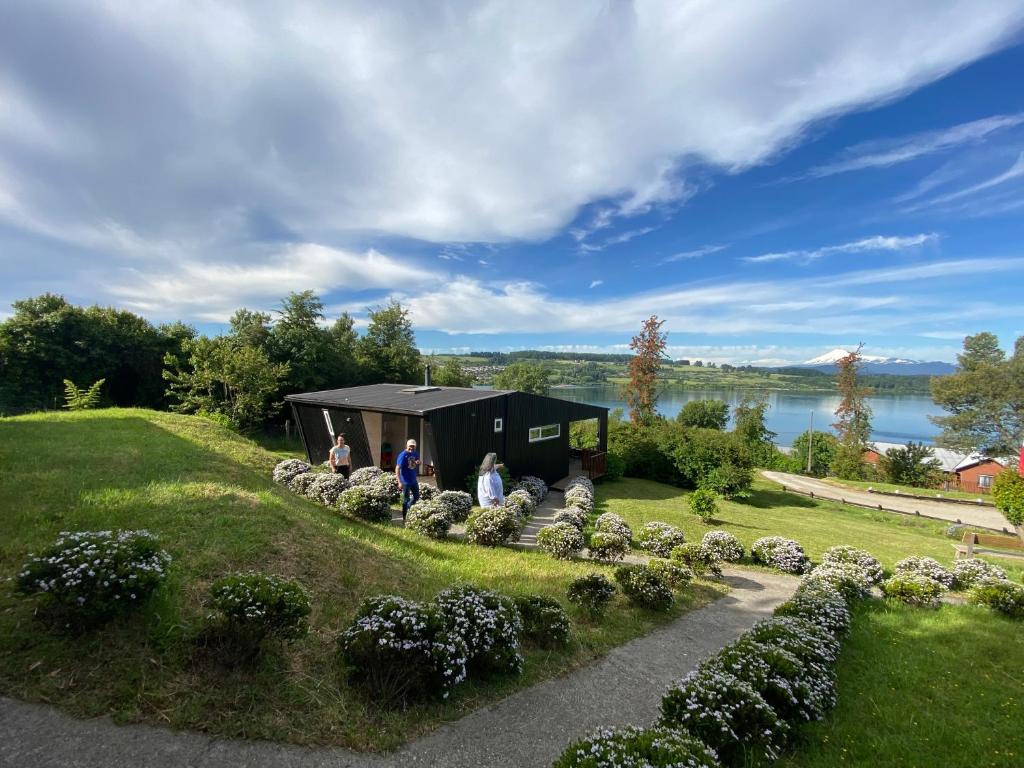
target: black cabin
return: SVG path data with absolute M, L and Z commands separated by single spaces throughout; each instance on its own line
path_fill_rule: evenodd
M 608 408 L 515 391 L 390 384 L 379 384 L 287 396 L 311 464 L 324 463 L 337 434 L 344 434 L 351 451 L 353 468 L 376 466 L 389 471 L 409 437 L 418 442 L 423 474 L 432 475 L 439 489 L 464 489 L 466 478 L 475 471 L 485 454 L 494 451 L 514 476 L 535 475 L 552 484 L 567 477 L 571 471 L 596 477 L 605 472 Z M 569 423 L 592 419 L 598 420 L 598 444 L 596 450 L 570 451 Z

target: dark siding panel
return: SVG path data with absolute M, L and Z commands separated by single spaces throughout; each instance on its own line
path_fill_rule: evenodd
M 294 413 L 299 424 L 310 463 L 317 464 L 324 462 L 334 441 L 323 416 L 323 408 L 319 406 L 312 406 L 293 403 Z M 368 466 L 371 462 L 370 452 L 361 413 L 357 411 L 351 411 L 328 407 L 335 433 L 345 433 L 346 440 L 352 451 L 352 462 L 354 467 Z
M 516 476 L 535 475 L 551 484 L 567 475 L 569 463 L 569 427 L 570 413 L 575 418 L 574 410 L 566 407 L 570 403 L 561 400 L 517 392 L 509 395 L 508 400 L 507 440 L 510 471 Z M 559 438 L 532 443 L 528 439 L 530 428 L 555 423 L 560 424 L 561 432 Z
M 494 433 L 494 419 L 502 418 L 507 428 L 507 420 L 505 414 L 505 397 L 496 397 L 432 411 L 427 417 L 434 440 L 436 477 L 439 487 L 446 489 L 463 490 L 466 477 L 476 469 L 485 454 L 492 451 L 497 453 L 500 460 L 505 460 L 504 432 Z

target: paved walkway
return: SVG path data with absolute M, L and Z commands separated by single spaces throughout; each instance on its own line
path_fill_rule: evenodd
M 910 498 L 904 499 L 895 496 L 875 494 L 862 490 L 840 488 L 816 479 L 782 472 L 762 471 L 764 477 L 791 490 L 814 496 L 897 513 L 915 515 L 951 522 L 957 522 L 999 531 L 1014 529 L 995 507 L 985 505 L 972 506 L 967 504 Z
M 600 660 L 564 677 L 538 684 L 454 722 L 388 756 L 367 755 L 340 749 L 308 749 L 291 746 L 215 739 L 197 733 L 176 732 L 143 725 L 117 726 L 106 720 L 76 721 L 49 707 L 0 698 L 0 766 L 23 768 L 231 768 L 352 768 L 426 766 L 433 768 L 548 767 L 569 742 L 602 725 L 648 724 L 656 718 L 663 689 L 772 611 L 793 592 L 797 579 L 780 574 L 729 569 L 725 577 L 733 591 L 712 604 L 681 616 L 670 624 L 614 650 Z

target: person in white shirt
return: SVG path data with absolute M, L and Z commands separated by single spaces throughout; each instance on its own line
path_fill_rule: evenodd
M 351 470 L 350 448 L 346 445 L 344 435 L 337 435 L 336 444 L 330 449 L 328 461 L 333 473 L 342 474 L 346 479 L 350 476 Z
M 479 470 L 477 493 L 479 507 L 495 507 L 502 506 L 505 500 L 502 480 L 498 471 L 503 465 L 496 463 L 497 457 L 496 453 L 491 452 L 485 456 Z

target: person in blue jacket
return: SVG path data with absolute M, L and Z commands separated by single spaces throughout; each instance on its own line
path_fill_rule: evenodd
M 397 456 L 395 467 L 396 477 L 402 489 L 402 513 L 404 521 L 409 507 L 416 503 L 420 497 L 418 481 L 418 469 L 421 463 L 417 449 L 417 442 L 413 439 L 408 439 L 405 450 Z

